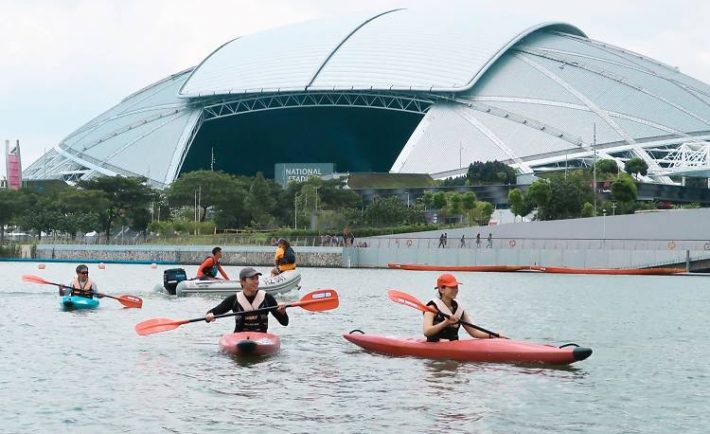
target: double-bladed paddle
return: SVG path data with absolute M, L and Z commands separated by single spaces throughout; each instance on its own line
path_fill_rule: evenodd
M 114 299 L 118 301 L 125 306 L 131 308 L 142 308 L 143 301 L 140 297 L 129 295 L 125 295 L 113 296 L 92 291 L 93 294 L 99 296 Z M 22 280 L 24 281 L 41 284 L 48 284 L 57 286 L 61 288 L 70 289 L 72 287 L 62 284 L 48 281 L 40 276 L 32 275 L 23 275 Z
M 417 299 L 409 294 L 391 288 L 388 292 L 388 297 L 394 302 L 408 306 L 424 312 L 440 313 L 447 318 L 450 318 L 450 315 L 444 313 L 432 306 L 428 306 L 423 304 Z M 469 326 L 489 335 L 498 338 L 508 339 L 508 338 L 497 333 L 493 332 L 469 322 L 461 320 L 459 320 L 460 323 Z
M 299 301 L 290 303 L 285 305 L 286 308 L 297 306 L 309 311 L 318 312 L 336 309 L 339 305 L 339 300 L 337 292 L 333 289 L 324 289 L 311 292 L 303 296 Z M 147 320 L 139 323 L 134 327 L 136 332 L 140 335 L 147 335 L 172 330 L 184 324 L 203 321 L 207 321 L 203 315 L 202 317 L 183 320 L 176 320 L 165 318 L 156 318 Z M 232 316 L 257 313 L 276 310 L 277 306 L 248 311 L 242 311 L 223 314 L 214 316 L 214 319 Z

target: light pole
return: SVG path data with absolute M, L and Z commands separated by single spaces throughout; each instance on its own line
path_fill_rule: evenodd
M 294 230 L 298 229 L 297 228 L 297 203 L 298 195 L 297 192 L 294 196 Z
M 319 198 L 318 193 L 318 188 L 320 188 L 316 186 L 315 189 L 315 230 L 318 230 L 318 202 Z
M 605 209 L 601 210 L 603 211 L 603 241 L 605 240 L 606 236 L 606 232 L 605 219 L 607 210 Z

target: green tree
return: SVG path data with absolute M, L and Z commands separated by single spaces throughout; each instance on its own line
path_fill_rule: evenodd
M 637 188 L 632 178 L 628 175 L 622 174 L 613 181 L 611 185 L 611 191 L 613 199 L 619 202 L 626 203 L 637 201 Z
M 58 230 L 68 233 L 73 239 L 77 232 L 81 231 L 85 233 L 94 230 L 101 230 L 101 226 L 100 215 L 101 211 L 109 207 L 109 201 L 106 195 L 103 191 L 93 190 L 82 190 L 75 188 L 69 188 L 59 193 L 58 198 L 58 207 L 59 219 Z
M 552 197 L 552 192 L 551 181 L 547 179 L 538 179 L 532 183 L 528 189 L 527 194 L 534 206 L 538 208 L 538 210 L 543 209 L 547 207 Z
M 233 176 L 219 171 L 199 170 L 181 174 L 180 177 L 171 184 L 167 192 L 167 197 L 169 202 L 172 207 L 183 206 L 193 206 L 197 203 L 200 208 L 199 221 L 204 221 L 207 216 L 207 209 L 219 203 L 223 204 L 226 197 L 233 198 L 229 191 L 234 188 L 235 180 Z
M 474 163 L 470 164 L 466 176 L 470 185 L 485 183 L 506 184 L 516 184 L 516 174 L 514 169 L 501 162 L 495 161 L 489 161 L 485 162 L 475 161 Z
M 533 210 L 533 206 L 530 200 L 519 189 L 515 188 L 510 191 L 508 195 L 508 201 L 510 208 L 511 212 L 516 216 L 520 216 L 522 217 L 527 215 Z
M 476 224 L 483 226 L 488 224 L 492 215 L 494 211 L 494 207 L 491 203 L 483 201 L 478 201 L 475 208 L 471 211 L 469 215 L 472 220 L 476 222 Z
M 609 159 L 602 159 L 598 161 L 597 160 L 596 165 L 597 177 L 603 179 L 607 179 L 618 174 L 619 170 L 617 163 L 613 160 Z
M 127 224 L 132 228 L 136 228 L 136 222 L 131 219 L 135 217 L 136 208 L 148 208 L 158 195 L 153 189 L 146 185 L 144 177 L 125 177 L 116 176 L 112 177 L 100 177 L 79 182 L 77 186 L 84 189 L 102 191 L 108 200 L 105 207 L 99 211 L 99 219 L 106 235 L 107 244 L 110 240 L 111 226 L 116 222 Z
M 20 213 L 20 209 L 18 207 L 21 193 L 15 190 L 5 189 L 0 189 L 0 244 L 4 243 L 5 235 L 5 226 L 10 224 Z
M 633 158 L 627 161 L 626 161 L 624 170 L 629 174 L 633 176 L 637 174 L 644 176 L 648 173 L 648 165 L 643 159 L 639 158 Z
M 442 191 L 437 191 L 439 192 L 434 193 L 433 197 L 432 206 L 434 209 L 438 209 L 440 210 L 445 208 L 446 207 L 448 203 L 446 193 Z
M 476 206 L 477 199 L 475 193 L 471 191 L 470 191 L 463 193 L 462 200 L 462 206 L 464 210 L 469 211 L 475 208 Z
M 421 224 L 425 222 L 423 209 L 418 207 L 409 207 L 396 196 L 390 196 L 388 197 L 377 197 L 367 206 L 363 214 L 363 223 L 370 226 L 380 227 L 397 226 L 407 224 Z
M 247 209 L 251 215 L 251 225 L 256 228 L 266 228 L 272 224 L 274 219 L 271 214 L 276 205 L 276 201 L 272 194 L 273 189 L 269 186 L 269 182 L 275 185 L 272 181 L 268 181 L 264 178 L 262 173 L 258 172 L 251 184 L 245 202 Z

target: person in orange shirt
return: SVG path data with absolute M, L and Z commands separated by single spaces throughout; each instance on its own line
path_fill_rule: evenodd
M 278 241 L 274 260 L 275 266 L 271 274 L 274 276 L 288 270 L 294 270 L 296 267 L 296 256 L 294 251 L 289 242 L 285 239 L 281 238 Z
M 229 277 L 222 267 L 219 261 L 223 255 L 221 247 L 216 247 L 212 249 L 212 256 L 206 258 L 199 267 L 197 273 L 197 278 L 200 280 L 211 280 L 218 279 L 217 275 L 218 271 L 225 280 L 230 280 Z

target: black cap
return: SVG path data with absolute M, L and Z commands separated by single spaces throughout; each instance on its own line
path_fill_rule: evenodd
M 243 280 L 247 278 L 252 277 L 256 275 L 261 275 L 263 274 L 257 271 L 257 270 L 251 267 L 248 267 L 244 268 L 240 271 L 239 276 L 240 280 Z

